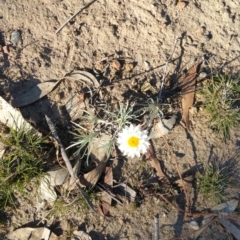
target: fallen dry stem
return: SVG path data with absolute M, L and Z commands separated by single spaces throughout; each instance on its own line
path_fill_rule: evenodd
M 73 180 L 76 180 L 77 178 L 76 174 L 73 169 L 71 164 L 68 158 L 65 150 L 58 135 L 54 125 L 51 120 L 46 114 L 45 117 L 51 132 L 53 136 L 56 140 L 60 148 L 61 154 L 64 161 L 66 165 L 70 175 Z
M 212 220 L 202 226 L 198 230 L 194 230 L 189 233 L 185 235 L 183 235 L 179 237 L 168 239 L 165 240 L 175 240 L 184 239 L 188 239 L 195 233 L 201 230 L 202 229 L 206 228 L 207 227 L 212 224 L 212 223 L 216 221 L 216 218 L 213 218 Z
M 168 58 L 164 66 L 164 72 L 163 76 L 161 80 L 161 84 L 160 89 L 158 96 L 158 102 L 161 98 L 161 94 L 162 94 L 163 87 L 167 73 L 168 65 L 172 58 L 175 51 L 177 42 L 179 38 L 177 37 L 175 37 L 174 44 L 172 48 L 171 54 Z
M 87 8 L 96 1 L 98 0 L 93 0 L 91 1 L 83 7 L 82 7 L 71 17 L 58 28 L 55 33 L 56 33 L 56 34 L 60 32 L 65 25 L 70 21 L 78 14 L 82 12 L 83 10 Z
M 203 217 L 207 216 L 220 217 L 224 219 L 229 219 L 233 220 L 240 221 L 240 219 L 237 217 L 225 215 L 223 215 L 216 213 L 206 212 L 192 213 L 188 213 L 186 212 L 182 209 L 178 207 L 173 204 L 165 197 L 161 194 L 159 193 L 158 195 L 167 203 L 170 205 L 176 210 L 185 214 L 186 216 L 191 217 Z

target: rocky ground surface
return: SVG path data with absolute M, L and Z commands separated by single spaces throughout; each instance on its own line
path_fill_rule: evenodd
M 74 70 L 82 70 L 90 72 L 98 78 L 96 72 L 101 73 L 111 86 L 106 87 L 103 92 L 103 100 L 110 103 L 130 101 L 143 101 L 156 96 L 160 88 L 165 64 L 173 52 L 171 60 L 168 65 L 166 79 L 176 84 L 178 80 L 197 60 L 205 58 L 205 65 L 202 70 L 205 75 L 205 69 L 215 69 L 222 66 L 231 73 L 239 72 L 240 39 L 239 35 L 240 23 L 240 4 L 238 0 L 195 1 L 185 1 L 179 2 L 171 0 L 162 1 L 114 0 L 110 1 L 102 0 L 96 1 L 77 15 L 57 33 L 58 28 L 88 1 L 72 0 L 18 0 L 1 0 L 0 5 L 0 28 L 2 39 L 9 46 L 9 53 L 7 61 L 2 58 L 0 64 L 1 96 L 9 102 L 36 84 L 51 80 L 57 80 Z M 161 239 L 169 239 L 186 234 L 193 230 L 189 226 L 190 219 L 184 222 L 184 215 L 169 207 L 158 195 L 146 197 L 136 209 L 132 204 L 114 205 L 111 209 L 111 218 L 105 219 L 94 214 L 88 209 L 82 209 L 78 206 L 69 208 L 67 214 L 54 215 L 46 220 L 48 226 L 54 224 L 56 234 L 61 235 L 61 239 L 70 239 L 70 232 L 79 228 L 88 232 L 93 239 L 153 239 L 154 227 L 154 216 L 159 215 L 161 225 L 160 230 Z M 189 136 L 178 120 L 175 127 L 167 136 L 167 141 L 177 158 L 182 173 L 197 164 L 203 164 L 215 157 L 222 162 L 233 157 L 240 145 L 240 133 L 238 129 L 232 131 L 231 138 L 227 144 L 207 126 L 207 117 L 202 111 L 192 113 L 193 130 Z M 69 144 L 69 139 L 64 138 L 70 127 L 70 119 L 66 112 L 66 104 L 73 95 L 82 91 L 81 83 L 66 78 L 50 93 L 40 100 L 20 109 L 25 118 L 32 121 L 38 128 L 47 129 L 45 114 L 49 115 L 59 129 L 65 145 Z M 46 217 L 49 211 L 44 212 L 36 218 L 34 203 L 27 198 L 19 196 L 19 208 L 3 216 L 8 222 L 3 228 L 3 236 L 9 231 Z M 119 182 L 135 174 L 128 183 L 135 188 L 138 181 L 144 180 L 152 174 L 152 170 L 143 165 L 136 174 L 140 162 L 116 160 L 112 163 L 114 170 L 114 179 Z M 171 178 L 178 176 L 173 156 L 169 151 L 165 141 L 161 138 L 153 141 L 157 156 L 164 168 L 165 173 Z M 199 239 L 235 239 L 222 227 L 217 223 L 212 225 L 201 235 Z M 170 84 L 165 84 L 168 88 L 163 93 L 163 100 L 173 105 L 169 115 L 174 113 L 181 119 L 181 102 L 171 100 L 173 90 Z M 200 210 L 212 207 L 211 203 L 205 201 L 199 196 L 194 196 L 191 200 L 194 209 Z M 174 199 L 181 206 L 185 206 L 181 194 Z M 234 190 L 229 189 L 229 197 L 239 197 Z

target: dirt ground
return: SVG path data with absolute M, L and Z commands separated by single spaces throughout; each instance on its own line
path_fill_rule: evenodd
M 207 65 L 206 69 L 214 69 L 227 64 L 225 68 L 233 74 L 240 70 L 239 56 L 240 52 L 240 4 L 239 0 L 185 1 L 177 4 L 174 0 L 158 1 L 151 0 L 139 1 L 114 0 L 110 1 L 102 0 L 96 1 L 80 13 L 56 34 L 56 30 L 80 8 L 88 1 L 66 0 L 0 0 L 0 32 L 9 47 L 9 61 L 0 67 L 0 95 L 10 102 L 20 94 L 40 82 L 60 79 L 73 70 L 85 70 L 94 74 L 108 70 L 104 78 L 115 85 L 104 90 L 103 101 L 122 102 L 126 100 L 143 101 L 156 96 L 160 88 L 165 63 L 171 54 L 176 38 L 179 38 L 171 61 L 168 66 L 168 78 L 175 84 L 182 74 L 198 60 L 204 57 Z M 69 209 L 67 216 L 49 219 L 48 225 L 58 222 L 63 234 L 62 239 L 70 239 L 67 235 L 71 228 L 78 229 L 79 227 L 89 232 L 93 239 L 153 239 L 154 227 L 154 216 L 158 213 L 160 220 L 160 231 L 161 239 L 168 239 L 186 234 L 192 230 L 187 221 L 183 221 L 183 215 L 171 208 L 167 209 L 164 202 L 156 196 L 144 200 L 136 210 L 131 204 L 122 206 L 116 204 L 110 211 L 112 216 L 111 220 L 105 220 L 87 210 Z M 196 164 L 203 164 L 215 156 L 222 161 L 231 158 L 240 146 L 240 133 L 238 129 L 232 131 L 230 140 L 226 144 L 206 125 L 207 117 L 200 111 L 192 115 L 193 130 L 189 136 L 179 122 L 167 136 L 167 140 L 178 160 L 182 173 Z M 81 92 L 81 84 L 71 80 L 63 80 L 50 94 L 38 101 L 20 109 L 25 118 L 32 121 L 39 128 L 48 129 L 43 115 L 47 114 L 62 131 L 62 136 L 71 129 L 70 118 L 66 116 L 66 104 L 73 95 Z M 7 230 L 11 230 L 36 220 L 34 206 L 24 198 L 19 197 L 20 207 L 16 212 L 9 213 Z M 157 139 L 154 143 L 157 156 L 169 178 L 177 176 L 175 164 L 163 139 Z M 198 239 L 235 239 L 223 228 L 217 224 L 213 224 Z M 115 180 L 120 181 L 132 173 L 139 163 L 119 160 L 119 162 L 113 162 L 113 166 L 121 165 L 121 172 L 115 170 Z M 163 91 L 163 99 L 172 105 L 172 112 L 181 115 L 181 102 L 172 102 L 168 99 L 172 90 Z M 195 209 L 200 210 L 212 207 L 211 203 L 198 199 L 191 199 Z M 13 31 L 18 31 L 21 40 L 15 42 L 12 35 Z M 239 197 L 237 189 L 229 192 L 229 197 Z M 177 196 L 178 206 L 184 205 Z M 69 144 L 68 139 L 63 139 L 64 144 Z M 121 65 L 116 66 L 115 60 Z M 103 59 L 105 65 L 101 65 Z

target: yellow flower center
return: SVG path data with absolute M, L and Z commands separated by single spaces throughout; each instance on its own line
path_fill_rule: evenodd
M 133 136 L 131 136 L 128 140 L 128 145 L 133 148 L 135 148 L 139 146 L 140 141 L 139 137 Z

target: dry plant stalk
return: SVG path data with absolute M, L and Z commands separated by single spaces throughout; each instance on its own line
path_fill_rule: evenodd
M 93 0 L 88 3 L 83 7 L 82 7 L 71 17 L 58 28 L 55 33 L 57 34 L 57 33 L 61 31 L 64 26 L 73 19 L 76 15 L 80 13 L 85 9 L 87 8 L 96 1 L 98 0 Z

